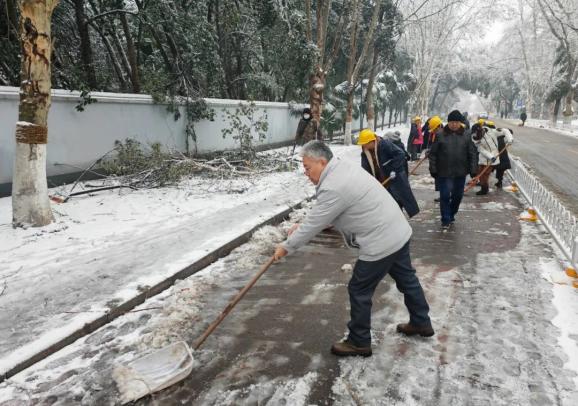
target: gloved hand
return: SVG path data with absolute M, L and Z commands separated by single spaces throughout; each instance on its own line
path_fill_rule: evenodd
M 389 175 L 389 179 L 392 180 L 394 180 L 396 177 L 397 176 L 395 171 L 391 171 Z
M 492 157 L 491 159 L 491 163 L 495 163 L 495 162 L 497 158 L 496 157 Z
M 478 173 L 470 173 L 470 175 L 471 179 L 472 179 L 476 178 L 477 174 Z

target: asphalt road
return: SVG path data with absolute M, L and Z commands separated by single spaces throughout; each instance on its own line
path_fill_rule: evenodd
M 496 125 L 510 128 L 514 130 L 514 143 L 511 149 L 512 153 L 519 157 L 532 168 L 534 173 L 551 192 L 555 193 L 568 210 L 578 217 L 578 138 L 563 135 L 546 129 L 526 127 L 519 127 L 511 121 L 496 120 Z

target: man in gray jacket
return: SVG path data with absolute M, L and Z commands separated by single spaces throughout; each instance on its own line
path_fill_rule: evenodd
M 303 246 L 328 225 L 332 225 L 342 233 L 348 245 L 359 248 L 359 258 L 354 268 L 352 277 L 348 285 L 351 308 L 351 319 L 348 324 L 349 334 L 347 340 L 333 344 L 331 350 L 333 354 L 342 356 L 355 355 L 368 356 L 372 355 L 371 342 L 371 315 L 372 297 L 379 282 L 388 274 L 395 280 L 398 290 L 404 294 L 405 303 L 410 315 L 409 323 L 399 324 L 396 331 L 408 335 L 419 335 L 430 338 L 434 333 L 428 313 L 429 308 L 423 291 L 410 260 L 409 245 L 412 230 L 395 200 L 373 177 L 360 167 L 333 157 L 331 150 L 321 141 L 311 141 L 304 146 L 301 152 L 305 173 L 316 187 L 316 203 L 301 224 L 293 227 L 287 240 L 276 248 L 275 256 L 277 260 Z

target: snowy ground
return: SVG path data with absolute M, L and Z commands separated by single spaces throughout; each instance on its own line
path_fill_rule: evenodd
M 475 259 L 462 265 L 430 264 L 425 257 L 414 259 L 432 308 L 432 315 L 437 334 L 434 340 L 408 339 L 395 334 L 391 320 L 404 319 L 405 310 L 396 290 L 389 287 L 375 301 L 387 305 L 374 314 L 374 356 L 368 359 L 341 359 L 331 390 L 331 404 L 422 405 L 574 405 L 578 403 L 578 294 L 570 285 L 553 283 L 562 272 L 552 240 L 541 227 L 528 223 L 519 224 L 519 240 L 512 242 L 508 230 L 518 221 L 513 218 L 508 223 L 500 221 L 487 225 L 477 238 L 485 247 L 493 238 L 508 241 L 512 248 L 473 252 L 464 245 Z M 266 227 L 255 234 L 252 241 L 238 248 L 230 255 L 148 301 L 133 311 L 0 385 L 0 405 L 49 404 L 118 404 L 120 396 L 111 378 L 115 366 L 175 340 L 188 339 L 215 317 L 239 288 L 249 279 L 292 223 L 304 215 L 305 209 L 296 212 L 292 220 L 277 227 Z M 272 357 L 262 350 L 248 358 L 240 357 L 206 389 L 199 404 L 270 404 L 307 405 L 311 389 L 328 371 L 322 367 L 324 356 L 312 354 L 309 369 L 300 374 L 272 377 L 262 374 L 264 367 L 291 365 L 291 360 L 280 356 Z M 441 236 L 436 230 L 438 213 L 431 200 L 431 181 L 427 175 L 411 179 L 424 211 L 413 221 L 414 229 L 422 229 L 424 234 L 417 244 L 439 244 L 456 237 L 455 244 L 464 244 L 468 237 Z M 521 213 L 522 205 L 510 198 L 502 202 L 465 200 L 461 215 L 484 224 L 485 213 Z M 241 340 L 245 334 L 245 322 L 267 306 L 276 306 L 289 324 L 291 311 L 273 299 L 265 298 L 228 319 L 228 332 Z M 213 342 L 195 353 L 195 369 L 204 369 L 222 359 L 235 337 L 217 334 Z M 334 281 L 321 278 L 311 285 L 311 292 L 303 292 L 302 303 L 333 303 L 332 292 L 345 286 L 338 280 L 348 276 L 343 274 Z M 283 277 L 287 286 L 294 286 L 300 277 L 269 273 L 259 284 L 276 288 L 275 281 Z M 358 150 L 353 146 L 345 156 L 358 160 Z M 249 380 L 254 383 L 238 386 Z
M 539 128 L 545 128 L 560 134 L 576 138 L 578 138 L 578 120 L 573 120 L 569 127 L 563 124 L 563 123 L 560 119 L 555 127 L 552 126 L 552 122 L 550 120 L 546 120 L 528 119 L 524 125 L 528 127 Z M 513 120 L 518 124 L 521 122 L 518 120 Z
M 124 189 L 76 197 L 64 204 L 52 204 L 56 222 L 43 228 L 11 229 L 11 198 L 0 199 L 0 255 L 3 259 L 0 272 L 0 374 L 46 348 L 149 287 L 156 284 L 276 214 L 312 195 L 313 189 L 300 168 L 294 172 L 277 173 L 233 180 L 211 180 L 196 178 L 182 183 L 179 188 L 130 191 Z

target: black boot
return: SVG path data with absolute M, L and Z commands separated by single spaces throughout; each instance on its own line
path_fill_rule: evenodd
M 476 195 L 484 195 L 488 194 L 489 188 L 488 186 L 481 185 L 481 190 L 476 193 Z
M 503 187 L 502 182 L 502 180 L 497 180 L 499 181 L 495 183 L 495 187 L 498 188 L 502 189 L 501 188 Z

